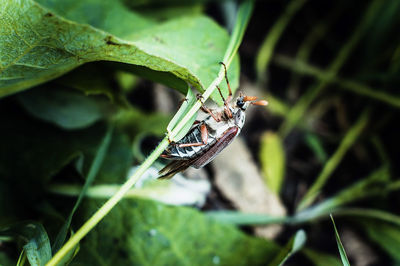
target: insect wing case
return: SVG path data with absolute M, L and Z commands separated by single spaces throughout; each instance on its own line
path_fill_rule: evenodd
M 235 126 L 228 129 L 214 144 L 210 146 L 208 150 L 196 159 L 193 162 L 191 166 L 195 168 L 200 168 L 206 165 L 215 158 L 216 155 L 220 153 L 223 149 L 231 143 L 238 134 L 240 130 L 239 129 L 239 128 Z

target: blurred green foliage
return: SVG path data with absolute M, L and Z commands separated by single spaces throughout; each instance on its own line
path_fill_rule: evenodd
M 328 1 L 331 8 L 321 8 L 316 1 L 291 0 L 278 3 L 257 1 L 252 23 L 263 26 L 254 33 L 246 35 L 243 49 L 245 72 L 256 78 L 255 83 L 271 104 L 267 108 L 272 119 L 261 118 L 257 125 L 263 130 L 258 157 L 268 187 L 281 197 L 293 214 L 281 217 L 215 209 L 206 214 L 189 208 L 167 206 L 157 202 L 138 199 L 124 199 L 65 259 L 64 264 L 77 264 L 228 265 L 252 265 L 279 264 L 286 260 L 310 261 L 316 265 L 339 265 L 337 250 L 328 253 L 315 243 L 329 236 L 333 244 L 339 233 L 327 233 L 316 240 L 312 230 L 326 225 L 317 222 L 333 214 L 343 227 L 355 228 L 379 258 L 389 258 L 385 262 L 399 264 L 400 218 L 397 208 L 399 198 L 392 193 L 400 188 L 398 178 L 398 133 L 400 51 L 399 18 L 400 2 L 396 0 L 355 2 L 347 1 Z M 0 0 L 0 147 L 0 265 L 10 265 L 27 260 L 32 265 L 44 265 L 68 238 L 102 205 L 104 201 L 84 198 L 89 184 L 117 186 L 125 182 L 130 167 L 144 159 L 141 140 L 146 136 L 163 137 L 167 129 L 173 130 L 195 103 L 194 88 L 203 93 L 215 79 L 227 50 L 236 50 L 247 24 L 246 19 L 237 23 L 242 27 L 232 34 L 238 41 L 228 48 L 229 33 L 209 15 L 218 17 L 219 3 L 197 0 L 184 3 L 180 1 L 32 0 Z M 186 95 L 187 100 L 173 120 L 171 114 L 143 110 L 131 103 L 146 101 L 137 91 L 147 89 L 140 86 L 143 79 L 161 83 Z M 279 244 L 244 234 L 234 226 L 287 224 Z M 67 198 L 50 192 L 49 188 L 58 182 L 83 186 L 79 198 Z M 229 78 L 234 92 L 239 86 L 239 59 L 235 56 L 229 70 Z M 193 122 L 193 116 L 177 136 L 181 137 Z M 220 95 L 215 91 L 210 98 L 221 105 Z M 288 239 L 294 232 L 309 223 L 313 224 Z M 223 82 L 222 89 L 225 95 L 228 90 Z

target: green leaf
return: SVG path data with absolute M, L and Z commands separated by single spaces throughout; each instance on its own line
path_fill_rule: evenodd
M 135 108 L 129 108 L 128 110 L 120 111 L 116 117 L 114 117 L 114 121 L 119 129 L 120 127 L 122 131 L 129 133 L 130 136 L 140 137 L 144 135 L 151 134 L 158 136 L 162 136 L 165 134 L 165 130 L 172 116 L 159 113 L 147 113 Z
M 400 229 L 399 225 L 395 225 L 379 221 L 368 219 L 360 219 L 356 222 L 361 225 L 364 231 L 366 232 L 367 236 L 381 248 L 391 256 L 394 261 L 400 262 Z
M 228 66 L 230 65 L 241 43 L 246 29 L 252 13 L 254 4 L 253 5 L 254 0 L 247 0 L 242 2 L 240 6 L 236 17 L 235 26 L 233 30 L 232 35 L 228 47 L 225 52 L 223 62 Z
M 265 265 L 265 261 L 270 261 L 279 250 L 276 244 L 260 239 L 247 236 L 232 226 L 218 223 L 193 209 L 182 207 L 172 207 L 150 201 L 138 200 L 124 200 L 87 236 L 81 246 L 81 251 L 73 262 L 84 264 L 125 265 L 208 265 L 216 264 L 223 265 Z M 98 209 L 98 201 L 91 200 L 88 204 L 84 221 L 92 211 Z
M 77 91 L 64 88 L 58 84 L 58 86 L 54 84 L 44 87 L 36 88 L 18 95 L 18 99 L 24 108 L 36 117 L 55 124 L 61 128 L 70 129 L 78 129 L 90 126 L 107 115 L 107 116 L 111 114 L 113 109 L 111 105 L 104 99 L 97 97 L 88 97 Z
M 168 72 L 191 84 L 202 92 L 211 83 L 219 68 L 218 62 L 223 58 L 228 39 L 226 32 L 214 22 L 205 16 L 184 17 L 170 20 L 161 24 L 156 24 L 127 9 L 118 1 L 68 1 L 41 1 L 40 5 L 30 0 L 20 1 L 14 0 L 8 2 L 4 5 L 0 19 L 0 35 L 5 37 L 0 40 L 0 44 L 3 49 L 2 65 L 0 71 L 0 96 L 5 96 L 31 87 L 55 78 L 84 63 L 102 60 L 126 63 L 145 67 L 154 71 Z M 230 72 L 233 89 L 237 87 L 238 81 L 238 60 L 235 60 Z
M 65 172 L 61 170 L 78 158 L 84 159 L 82 170 L 84 177 L 89 171 L 90 165 L 97 151 L 100 142 L 105 133 L 106 128 L 101 123 L 84 130 L 78 130 L 66 132 L 49 124 L 28 117 L 15 107 L 13 99 L 5 99 L 0 107 L 0 120 L 4 130 L 0 131 L 0 176 L 4 177 L 0 179 L 0 211 L 1 215 L 0 224 L 9 223 L 19 219 L 26 219 L 27 213 L 37 212 L 38 204 L 31 204 L 46 195 L 47 184 L 53 176 L 59 173 L 68 180 L 79 178 L 77 173 L 69 166 L 67 171 L 69 175 L 64 176 Z M 113 183 L 120 183 L 125 179 L 132 162 L 131 143 L 127 136 L 119 130 L 115 130 L 110 146 L 103 163 L 96 178 L 96 182 L 107 181 Z M 61 224 L 56 223 L 58 227 L 53 230 L 58 231 Z
M 0 108 L 0 120 L 4 127 L 0 134 L 0 158 L 2 163 L 0 169 L 0 175 L 6 177 L 12 177 L 14 181 L 20 180 L 26 183 L 20 188 L 22 194 L 25 190 L 27 198 L 36 189 L 40 191 L 39 187 L 45 183 L 55 174 L 61 169 L 83 154 L 85 158 L 83 170 L 85 175 L 89 169 L 90 163 L 104 134 L 106 129 L 104 125 L 98 124 L 83 130 L 78 130 L 66 132 L 49 124 L 33 119 L 22 113 L 19 109 L 8 106 L 4 101 Z M 125 176 L 129 168 L 131 155 L 129 139 L 119 131 L 112 141 L 111 150 L 101 168 L 99 176 L 99 180 L 111 180 L 117 176 Z M 29 138 L 27 138 L 27 132 L 29 132 Z M 24 188 L 29 189 L 29 193 Z M 6 181 L 10 178 L 5 178 Z
M 259 155 L 260 160 L 262 169 L 263 176 L 266 183 L 270 190 L 277 194 L 279 194 L 281 186 L 283 182 L 285 171 L 285 154 L 283 145 L 279 135 L 272 132 L 266 132 L 261 138 L 261 147 Z
M 345 250 L 340 239 L 339 233 L 338 232 L 332 215 L 330 215 L 332 222 L 334 227 L 335 235 L 336 240 L 340 255 L 342 262 L 342 264 L 346 266 L 350 266 L 350 264 L 347 257 Z
M 388 168 L 384 166 L 371 173 L 368 177 L 364 178 L 352 185 L 344 189 L 338 193 L 334 196 L 326 199 L 320 203 L 296 214 L 296 219 L 300 220 L 307 219 L 307 220 L 312 219 L 326 215 L 345 205 L 358 200 L 373 196 L 381 196 L 389 192 L 394 189 L 394 183 L 390 181 L 390 173 Z
M 106 153 L 110 144 L 112 137 L 113 128 L 111 127 L 107 130 L 106 134 L 102 140 L 91 165 L 88 173 L 86 179 L 85 183 L 81 190 L 78 198 L 69 215 L 58 234 L 52 247 L 53 253 L 57 252 L 63 244 L 67 235 L 68 230 L 72 221 L 73 216 L 83 199 L 87 191 L 92 184 L 99 171 L 102 164 L 106 155 Z
M 61 87 L 73 88 L 82 91 L 86 95 L 104 95 L 113 103 L 123 105 L 125 99 L 123 99 L 124 95 L 122 94 L 123 86 L 120 91 L 119 88 L 115 86 L 115 82 L 117 82 L 117 69 L 123 69 L 123 64 L 107 62 L 94 62 L 92 63 L 88 63 L 79 67 L 57 79 L 54 82 L 56 87 Z
M 218 222 L 232 224 L 239 226 L 242 225 L 263 225 L 281 223 L 290 222 L 290 217 L 283 216 L 281 217 L 275 216 L 271 216 L 264 214 L 258 214 L 244 213 L 236 211 L 210 211 L 205 213 L 210 217 L 218 221 Z
M 370 111 L 366 108 L 361 114 L 358 119 L 352 127 L 348 131 L 342 140 L 339 146 L 333 155 L 329 159 L 324 166 L 321 172 L 299 204 L 298 209 L 299 211 L 310 205 L 315 199 L 321 190 L 344 157 L 347 152 L 354 144 L 362 133 L 364 129 L 367 125 L 369 121 Z
M 279 18 L 272 27 L 263 42 L 258 52 L 256 59 L 256 68 L 257 74 L 259 79 L 263 79 L 263 75 L 264 75 L 267 68 L 272 57 L 272 55 L 276 45 L 282 34 L 292 18 L 297 12 L 305 4 L 307 0 L 292 0 L 287 6 L 285 11 Z
M 342 208 L 335 211 L 335 215 L 338 216 L 346 216 L 355 217 L 370 218 L 379 220 L 390 223 L 396 225 L 400 227 L 400 216 L 396 215 L 392 213 L 376 209 L 356 208 Z
M 309 133 L 307 133 L 305 137 L 305 139 L 306 143 L 313 152 L 320 162 L 323 163 L 327 161 L 328 156 L 325 150 L 324 149 L 323 144 L 322 144 L 320 139 L 317 135 Z
M 50 260 L 51 256 L 51 251 L 50 242 L 47 234 L 42 224 L 35 222 L 26 222 L 11 226 L 0 231 L 0 235 L 7 236 L 11 236 L 15 238 L 24 242 L 24 246 L 23 247 L 27 257 L 30 264 L 34 266 L 43 266 Z
M 315 266 L 340 266 L 342 265 L 341 261 L 337 258 L 329 254 L 319 251 L 306 248 L 302 249 L 302 253 L 306 255 L 309 260 L 312 261 Z
M 0 261 L 2 266 L 14 266 L 16 265 L 15 260 L 11 259 L 5 252 L 0 252 Z
M 278 266 L 284 265 L 284 264 L 290 257 L 301 249 L 304 245 L 306 241 L 306 235 L 304 231 L 300 230 L 296 232 L 296 233 L 289 241 L 286 245 L 273 260 L 273 261 L 268 264 L 272 266 L 275 265 L 280 265 Z

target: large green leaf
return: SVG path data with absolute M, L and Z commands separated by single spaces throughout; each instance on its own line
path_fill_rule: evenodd
M 82 264 L 115 265 L 242 265 L 264 265 L 274 257 L 279 251 L 278 247 L 273 243 L 260 239 L 247 236 L 242 233 L 232 226 L 218 223 L 195 210 L 183 207 L 172 207 L 151 201 L 137 200 L 125 200 L 114 208 L 112 212 L 90 233 L 81 244 L 81 250 L 74 262 Z M 100 203 L 91 199 L 86 215 L 82 218 L 85 220 L 93 210 L 97 209 Z
M 18 98 L 21 103 L 32 115 L 66 129 L 76 129 L 88 127 L 102 118 L 111 114 L 113 110 L 113 106 L 105 99 L 98 97 L 88 97 L 79 91 L 63 88 L 63 86 L 53 84 L 50 86 L 44 86 L 19 94 Z
M 201 91 L 208 86 L 215 77 L 220 67 L 218 62 L 222 60 L 228 41 L 228 36 L 226 32 L 208 17 L 202 16 L 183 17 L 170 20 L 161 24 L 157 24 L 124 7 L 119 1 L 77 1 L 62 0 L 43 1 L 39 4 L 31 0 L 18 1 L 14 0 L 0 0 L 2 10 L 0 14 L 0 40 L 1 54 L 0 77 L 0 96 L 8 95 L 31 87 L 55 78 L 80 65 L 87 62 L 103 60 L 121 62 L 140 66 L 156 71 L 168 72 L 196 87 Z M 236 89 L 238 82 L 238 59 L 230 70 L 232 86 Z M 214 99 L 220 99 L 215 92 Z

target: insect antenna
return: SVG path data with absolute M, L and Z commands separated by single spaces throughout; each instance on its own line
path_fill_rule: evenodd
M 255 105 L 264 106 L 268 104 L 269 103 L 265 100 L 263 100 L 255 101 L 259 98 L 255 96 L 244 96 L 243 99 L 244 102 L 250 102 L 250 104 Z
M 264 106 L 268 105 L 268 102 L 265 100 L 259 100 L 261 101 L 251 102 L 252 105 Z

